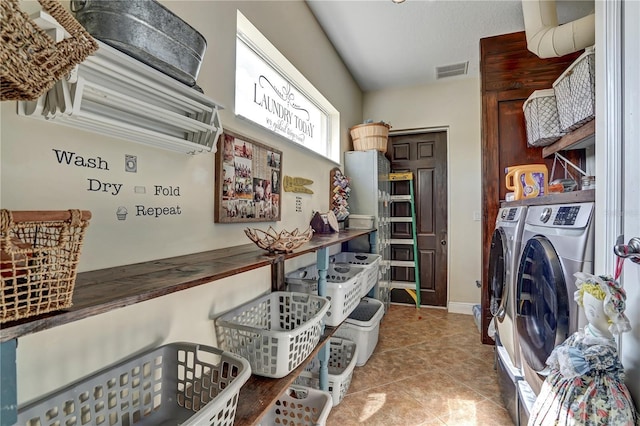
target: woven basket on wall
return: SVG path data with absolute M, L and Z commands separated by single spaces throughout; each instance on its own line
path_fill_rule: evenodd
M 41 96 L 89 55 L 98 49 L 97 43 L 64 7 L 55 0 L 38 0 L 44 11 L 53 17 L 72 37 L 56 43 L 19 8 L 19 0 L 0 0 L 0 32 L 2 43 L 0 51 L 0 100 L 34 100 Z
M 391 126 L 388 124 L 380 122 L 381 123 L 367 123 L 354 126 L 349 130 L 353 141 L 355 151 L 362 151 L 374 149 L 386 153 L 387 149 L 388 134 Z
M 67 308 L 71 306 L 78 262 L 86 228 L 89 224 L 91 212 L 77 210 L 55 211 L 11 211 L 3 209 L 0 213 L 0 323 L 17 320 Z

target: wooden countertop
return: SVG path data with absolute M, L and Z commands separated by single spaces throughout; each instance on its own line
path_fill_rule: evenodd
M 575 191 L 564 193 L 551 194 L 551 195 L 513 201 L 507 202 L 501 202 L 502 207 L 528 206 L 537 205 L 567 204 L 571 203 L 595 202 L 595 189 L 590 189 L 588 190 Z
M 12 322 L 0 325 L 0 342 L 3 342 L 110 311 L 214 281 L 247 271 L 271 265 L 280 264 L 287 259 L 314 252 L 319 249 L 335 245 L 372 232 L 371 230 L 345 230 L 335 234 L 317 234 L 306 244 L 292 253 L 271 255 L 251 243 L 244 245 L 128 265 L 81 273 L 77 275 L 73 299 L 73 306 L 68 309 Z

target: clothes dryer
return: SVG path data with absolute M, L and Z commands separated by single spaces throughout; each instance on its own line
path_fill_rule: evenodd
M 527 206 L 507 207 L 499 209 L 496 221 L 496 225 L 492 238 L 489 262 L 490 311 L 493 316 L 492 321 L 497 333 L 496 345 L 502 345 L 509 356 L 509 363 L 519 369 L 520 363 L 515 323 L 515 281 L 521 248 L 522 233 L 527 211 Z
M 490 311 L 493 316 L 491 323 L 495 329 L 496 355 L 496 367 L 501 397 L 514 423 L 518 421 L 518 411 L 517 382 L 523 378 L 519 366 L 519 353 L 515 323 L 515 304 L 514 287 L 520 253 L 522 232 L 526 216 L 527 206 L 501 208 L 497 214 L 496 225 L 492 238 L 489 260 L 489 267 Z
M 573 295 L 576 289 L 574 273 L 582 271 L 593 273 L 594 232 L 592 224 L 594 207 L 593 203 L 529 206 L 522 236 L 522 248 L 516 280 L 516 326 L 521 355 L 522 370 L 525 379 L 537 396 L 547 373 L 546 361 L 554 348 L 585 323 L 584 315 L 574 300 Z

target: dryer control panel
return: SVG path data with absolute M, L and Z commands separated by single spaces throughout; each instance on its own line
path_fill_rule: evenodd
M 585 228 L 589 224 L 593 209 L 593 203 L 577 203 L 575 204 L 537 206 L 533 206 L 529 207 L 526 222 L 528 224 L 548 227 L 571 228 Z
M 580 206 L 563 206 L 558 209 L 553 224 L 556 225 L 574 225 L 580 211 Z
M 497 218 L 496 222 L 515 222 L 519 221 L 526 211 L 526 207 L 521 206 L 519 207 L 504 207 L 500 209 Z

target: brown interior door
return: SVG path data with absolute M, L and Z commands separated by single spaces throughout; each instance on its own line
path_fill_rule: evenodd
M 418 269 L 420 273 L 421 295 L 421 305 L 446 306 L 447 300 L 447 147 L 446 131 L 389 136 L 388 151 L 392 171 L 411 171 L 414 175 L 414 195 L 416 211 L 418 250 Z M 391 239 L 412 239 L 411 223 L 392 223 Z M 413 260 L 413 250 L 411 246 L 401 245 L 393 245 L 391 251 L 391 260 Z M 391 281 L 414 281 L 414 268 L 393 267 L 391 273 Z M 408 203 L 392 203 L 391 216 L 407 217 L 411 215 Z M 404 290 L 394 288 L 391 299 L 393 302 L 413 304 L 414 302 Z M 392 194 L 409 194 L 408 181 L 392 182 Z

